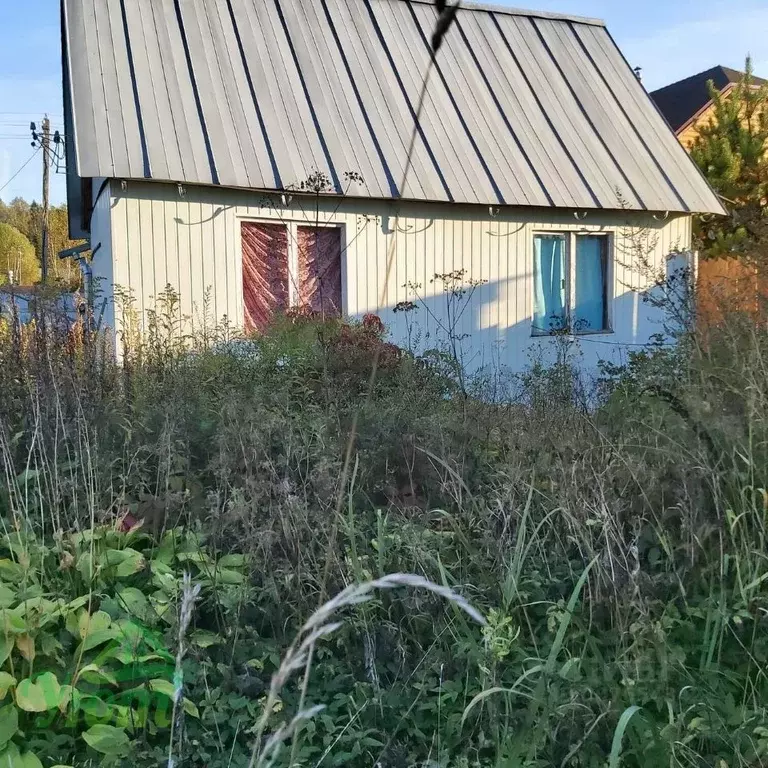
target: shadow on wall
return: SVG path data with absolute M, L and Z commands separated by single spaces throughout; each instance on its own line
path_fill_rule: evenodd
M 621 365 L 627 362 L 630 353 L 659 342 L 672 344 L 671 332 L 691 306 L 690 280 L 691 264 L 689 254 L 674 254 L 667 259 L 666 272 L 644 290 L 635 290 L 625 287 L 620 295 L 609 298 L 609 332 L 535 334 L 532 316 L 509 324 L 499 314 L 508 304 L 508 295 L 516 291 L 519 283 L 528 288 L 534 283 L 531 273 L 452 291 L 449 287 L 425 298 L 415 291 L 412 300 L 382 310 L 378 313 L 389 330 L 394 341 L 415 354 L 422 354 L 429 350 L 437 350 L 451 356 L 469 373 L 488 371 L 520 373 L 537 361 L 549 366 L 560 360 L 566 349 L 569 360 L 588 374 L 596 375 L 602 362 Z
M 669 307 L 684 308 L 690 306 L 689 278 L 691 266 L 689 254 L 674 254 L 667 258 L 666 274 L 659 274 L 644 291 L 618 286 L 622 292 L 608 300 L 609 332 L 534 334 L 532 317 L 511 323 L 501 315 L 510 306 L 509 295 L 526 295 L 528 306 L 534 302 L 529 295 L 534 278 L 530 272 L 494 282 L 473 283 L 458 272 L 434 278 L 430 287 L 409 285 L 410 299 L 376 311 L 387 328 L 393 342 L 417 355 L 438 352 L 452 359 L 469 375 L 481 373 L 520 374 L 537 362 L 547 366 L 563 360 L 564 355 L 589 378 L 596 378 L 602 362 L 618 365 L 626 364 L 630 354 L 659 341 L 673 343 L 668 329 L 678 321 L 679 315 L 670 316 Z M 165 295 L 155 300 L 154 316 L 160 318 L 169 313 L 174 316 L 179 335 L 192 325 L 181 312 L 178 294 L 169 285 Z M 238 323 L 219 322 L 206 314 L 206 307 L 197 307 L 194 323 L 196 332 L 209 334 L 210 340 L 218 337 L 223 329 L 227 338 L 236 335 Z M 128 326 L 118 319 L 118 331 L 125 331 Z M 352 319 L 362 320 L 362 313 Z

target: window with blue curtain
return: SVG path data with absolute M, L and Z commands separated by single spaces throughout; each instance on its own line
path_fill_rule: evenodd
M 542 234 L 534 236 L 534 307 L 533 334 L 549 334 L 566 329 L 572 334 L 609 332 L 608 289 L 609 263 L 609 238 L 604 235 L 572 234 Z
M 607 240 L 606 236 L 577 235 L 575 251 L 575 276 L 572 327 L 574 333 L 585 333 L 606 330 L 608 326 L 607 299 Z
M 534 242 L 534 333 L 549 333 L 565 328 L 567 320 L 567 301 L 566 240 L 564 235 L 536 235 Z

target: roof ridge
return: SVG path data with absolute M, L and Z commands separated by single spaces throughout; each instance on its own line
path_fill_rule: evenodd
M 737 69 L 720 64 L 711 67 L 671 83 L 653 91 L 652 94 L 660 94 L 670 89 L 678 87 L 689 82 L 700 82 L 703 76 L 719 72 L 727 79 L 729 83 L 734 83 L 739 81 L 734 81 L 731 77 L 731 73 L 736 74 L 743 78 L 746 73 L 742 70 Z M 764 83 L 768 81 L 758 76 L 753 73 L 753 78 L 756 83 Z
M 545 11 L 530 10 L 487 3 L 461 0 L 461 10 L 466 11 L 486 12 L 512 16 L 521 16 L 552 20 L 566 21 L 593 26 L 606 27 L 605 20 L 569 14 Z M 434 0 L 393 0 L 397 2 L 405 2 L 424 5 L 434 5 Z

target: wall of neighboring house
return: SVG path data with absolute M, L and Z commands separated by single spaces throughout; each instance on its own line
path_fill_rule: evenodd
M 242 223 L 254 221 L 341 226 L 341 294 L 345 314 L 356 318 L 370 312 L 380 314 L 398 343 L 437 349 L 458 338 L 463 362 L 472 369 L 502 366 L 518 371 L 526 367 L 531 356 L 555 354 L 552 338 L 532 337 L 534 233 L 605 233 L 609 238 L 611 255 L 608 280 L 610 332 L 578 338 L 585 368 L 595 368 L 599 359 L 618 360 L 662 330 L 662 317 L 643 300 L 657 274 L 667 270 L 667 255 L 690 247 L 690 216 L 657 216 L 628 212 L 590 212 L 580 221 L 572 212 L 529 209 L 507 209 L 491 212 L 487 207 L 403 202 L 398 217 L 394 202 L 326 199 L 320 201 L 296 195 L 283 201 L 280 196 L 220 189 L 151 183 L 129 182 L 124 190 L 113 184 L 111 199 L 113 283 L 131 289 L 139 317 L 155 307 L 155 298 L 170 284 L 178 293 L 191 330 L 228 318 L 231 324 L 242 327 L 244 321 Z M 453 298 L 445 283 L 434 276 L 464 269 L 465 295 Z M 396 304 L 411 300 L 418 308 L 410 312 L 394 312 Z M 394 238 L 396 246 L 390 272 L 387 278 L 388 253 Z M 482 283 L 472 290 L 469 281 Z
M 700 127 L 708 125 L 714 114 L 714 105 L 709 105 L 693 120 L 686 126 L 681 129 L 677 134 L 679 140 L 688 151 L 690 151 L 698 136 Z
M 90 240 L 92 249 L 97 249 L 91 261 L 92 276 L 94 283 L 94 312 L 96 320 L 101 322 L 102 326 L 114 329 L 116 325 L 114 294 L 114 286 L 120 282 L 114 270 L 112 239 L 112 189 L 115 182 L 107 182 L 103 179 L 93 179 L 93 198 L 95 203 L 91 218 L 91 230 Z

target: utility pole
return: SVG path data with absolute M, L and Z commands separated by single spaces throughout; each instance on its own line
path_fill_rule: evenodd
M 49 254 L 50 247 L 49 242 L 49 210 L 50 188 L 50 120 L 46 114 L 42 122 L 41 146 L 43 151 L 43 200 L 42 223 L 42 282 L 46 283 L 48 278 Z

